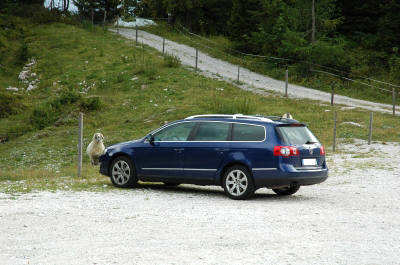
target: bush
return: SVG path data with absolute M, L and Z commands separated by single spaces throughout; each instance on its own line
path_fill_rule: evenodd
M 80 104 L 80 107 L 82 111 L 92 111 L 99 110 L 101 107 L 102 103 L 99 97 L 93 97 L 89 98 L 85 98 Z
M 30 119 L 30 123 L 37 129 L 40 130 L 45 128 L 49 126 L 55 122 L 59 116 L 58 113 L 57 108 L 52 107 L 51 104 L 45 104 L 44 106 L 40 106 L 34 109 Z
M 17 114 L 22 108 L 23 110 L 23 106 L 21 102 L 21 98 L 18 96 L 8 93 L 0 93 L 0 118 L 6 118 L 10 116 L 10 115 Z
M 93 24 L 90 20 L 87 19 L 83 19 L 81 24 L 82 28 L 88 30 L 93 30 L 95 28 Z
M 181 62 L 179 58 L 175 56 L 166 54 L 164 56 L 164 61 L 163 66 L 169 68 L 177 68 L 181 66 Z
M 80 95 L 74 92 L 69 91 L 49 100 L 45 103 L 43 105 L 39 106 L 34 109 L 30 118 L 30 122 L 36 129 L 40 130 L 51 125 L 55 123 L 67 109 L 62 106 L 68 106 L 77 102 L 81 99 Z

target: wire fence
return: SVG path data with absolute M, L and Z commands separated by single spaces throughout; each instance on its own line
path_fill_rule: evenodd
M 234 69 L 228 70 L 231 80 L 237 80 L 238 83 L 245 79 L 246 75 L 251 76 L 246 69 L 264 76 L 267 75 L 279 80 L 286 81 L 286 85 L 285 96 L 287 96 L 288 81 L 298 84 L 331 93 L 331 105 L 333 105 L 334 93 L 348 94 L 351 98 L 368 99 L 373 98 L 378 102 L 384 102 L 391 105 L 393 115 L 396 115 L 396 103 L 399 101 L 400 89 L 399 85 L 363 76 L 326 66 L 306 61 L 245 53 L 229 48 L 227 48 L 216 42 L 192 32 L 187 29 L 178 22 L 172 23 L 172 28 L 187 40 L 195 50 L 193 50 L 193 64 L 196 72 L 198 68 L 199 59 L 205 64 L 204 58 L 200 59 L 198 49 L 202 49 L 202 51 L 208 51 L 216 57 L 220 57 L 234 63 Z M 220 60 L 213 60 L 207 63 L 213 66 L 218 75 L 218 69 L 226 68 L 226 64 L 222 65 Z M 163 37 L 162 46 L 162 53 L 171 53 L 171 51 L 166 51 L 166 42 Z M 138 28 L 136 25 L 136 44 L 138 47 Z M 152 20 L 165 20 L 165 18 L 149 18 Z M 289 76 L 287 70 L 292 68 L 298 68 L 290 72 Z M 142 42 L 142 47 L 146 49 L 146 47 Z M 326 76 L 321 78 L 321 75 Z
M 267 59 L 295 63 L 301 63 L 305 64 L 309 66 L 309 70 L 334 76 L 344 79 L 349 81 L 358 82 L 364 85 L 382 90 L 388 92 L 392 93 L 393 90 L 385 89 L 358 81 L 348 77 L 353 76 L 360 79 L 374 82 L 396 88 L 400 88 L 400 85 L 397 85 L 367 77 L 356 75 L 352 73 L 347 72 L 307 61 L 301 61 L 293 59 L 281 58 L 277 57 L 269 56 L 258 55 L 245 53 L 232 49 L 228 48 L 228 51 L 244 56 L 242 58 L 234 56 L 223 51 L 203 44 L 195 41 L 187 35 L 193 36 L 205 41 L 221 47 L 222 46 L 218 43 L 191 32 L 187 29 L 177 22 L 176 24 L 184 30 L 180 30 L 180 29 L 174 25 L 174 29 L 182 35 L 191 42 L 197 45 L 217 52 L 233 58 L 244 63 L 249 63 L 254 62 L 246 59 L 246 57 Z M 326 69 L 326 71 L 313 70 L 317 67 Z M 267 64 L 262 62 L 256 62 L 262 64 Z M 332 71 L 336 73 L 328 72 L 328 70 Z M 400 91 L 395 93 L 400 95 Z
M 19 138 L 15 140 L 1 143 L 2 147 L 8 147 L 9 156 L 0 157 L 0 167 L 10 166 L 11 164 L 16 167 L 33 167 L 38 164 L 45 169 L 59 171 L 63 166 L 63 164 L 69 165 L 77 163 L 77 176 L 82 177 L 82 167 L 90 166 L 90 161 L 89 157 L 86 153 L 86 149 L 91 142 L 95 133 L 100 132 L 105 136 L 104 141 L 105 147 L 112 144 L 127 141 L 144 137 L 144 135 L 138 135 L 134 133 L 134 129 L 109 131 L 90 129 L 84 129 L 83 115 L 80 115 L 75 129 L 55 131 L 41 131 L 34 134 L 30 133 L 29 137 Z M 345 117 L 339 117 L 336 110 L 332 122 L 331 137 L 329 137 L 332 142 L 332 151 L 335 152 L 337 143 L 337 135 L 346 135 L 347 127 L 339 126 L 344 124 Z M 368 145 L 370 145 L 372 140 L 373 122 L 373 114 L 371 111 L 369 125 L 358 125 L 366 136 L 368 134 Z M 326 141 L 323 145 L 330 145 Z M 0 132 L 0 135 L 4 135 L 4 132 Z

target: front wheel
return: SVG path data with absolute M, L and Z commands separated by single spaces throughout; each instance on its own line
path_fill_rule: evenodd
M 285 195 L 283 196 L 290 195 L 291 195 L 297 192 L 300 188 L 300 186 L 292 186 L 290 187 L 277 189 L 273 189 L 274 192 L 279 195 Z
M 255 191 L 255 187 L 253 178 L 251 173 L 246 167 L 242 166 L 234 166 L 229 168 L 224 175 L 223 180 L 223 187 L 226 194 L 231 198 L 237 200 L 242 200 L 249 199 L 253 197 Z
M 136 171 L 132 162 L 128 157 L 117 157 L 113 162 L 111 166 L 109 175 L 113 185 L 119 188 L 128 188 L 133 187 L 137 184 L 138 180 L 137 181 Z

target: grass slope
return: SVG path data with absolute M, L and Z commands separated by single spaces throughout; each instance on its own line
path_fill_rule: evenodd
M 235 113 L 273 115 L 282 115 L 288 111 L 297 119 L 307 124 L 328 149 L 332 142 L 333 130 L 333 111 L 338 109 L 338 124 L 348 121 L 359 123 L 365 127 L 356 127 L 344 124 L 338 126 L 338 137 L 368 139 L 369 112 L 354 110 L 343 110 L 338 106 L 333 107 L 306 100 L 293 100 L 284 98 L 279 95 L 262 96 L 249 92 L 240 90 L 233 85 L 197 74 L 190 69 L 182 68 L 176 58 L 169 56 L 164 57 L 148 47 L 135 47 L 133 42 L 95 28 L 84 29 L 80 27 L 62 24 L 52 24 L 24 29 L 24 40 L 27 44 L 29 55 L 37 61 L 32 70 L 40 80 L 37 88 L 29 92 L 21 90 L 16 93 L 4 90 L 10 85 L 21 88 L 25 85 L 16 80 L 24 64 L 14 64 L 12 60 L 3 60 L 3 65 L 15 65 L 9 68 L 8 74 L 1 77 L 1 93 L 14 99 L 14 111 L 0 120 L 0 192 L 14 193 L 45 189 L 50 190 L 64 189 L 83 190 L 97 190 L 110 189 L 110 181 L 98 173 L 98 167 L 92 167 L 88 157 L 84 154 L 83 178 L 76 177 L 77 169 L 77 141 L 79 112 L 84 112 L 84 149 L 89 144 L 94 133 L 101 132 L 105 137 L 105 145 L 139 138 L 168 121 L 184 118 L 191 115 L 206 113 Z M 373 139 L 384 141 L 398 141 L 397 133 L 400 128 L 400 119 L 384 114 L 375 113 Z M 13 45 L 4 36 L 3 43 Z

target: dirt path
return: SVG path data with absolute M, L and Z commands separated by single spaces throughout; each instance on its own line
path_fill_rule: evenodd
M 198 55 L 199 59 L 197 68 L 201 70 L 203 74 L 209 77 L 224 79 L 229 82 L 237 80 L 238 72 L 238 66 L 209 56 L 199 51 Z M 239 86 L 240 88 L 263 94 L 268 93 L 268 91 L 272 91 L 281 93 L 285 93 L 285 82 L 276 80 L 250 71 L 244 68 L 240 68 L 240 81 L 245 84 Z M 389 104 L 384 104 L 349 98 L 345 96 L 335 95 L 335 104 L 341 104 L 356 108 L 360 108 L 371 111 L 386 113 L 393 113 L 393 106 Z M 196 55 L 195 49 L 191 47 L 166 40 L 165 43 L 165 52 L 177 56 L 181 60 L 182 64 L 194 68 Z M 304 98 L 321 101 L 330 104 L 331 100 L 331 94 L 324 92 L 300 86 L 289 84 L 288 91 L 289 98 Z M 163 38 L 143 31 L 138 31 L 138 43 L 144 43 L 162 52 L 163 48 Z M 136 39 L 136 30 L 123 28 L 118 30 L 120 35 L 130 39 Z M 116 32 L 116 29 L 111 29 L 111 31 Z

